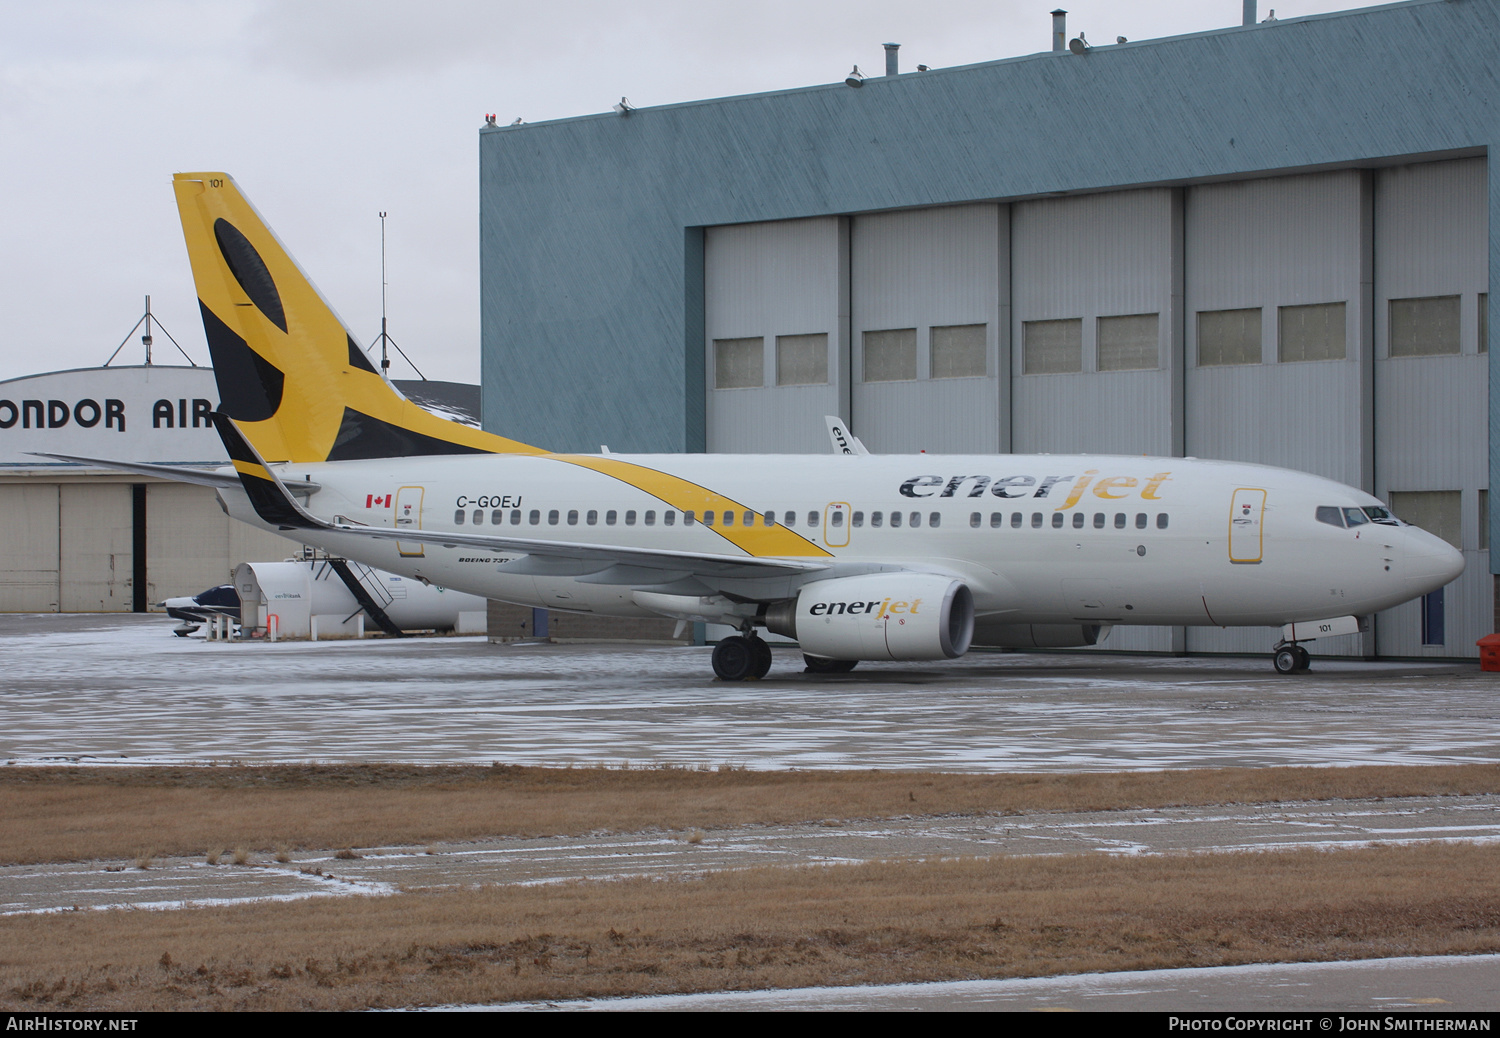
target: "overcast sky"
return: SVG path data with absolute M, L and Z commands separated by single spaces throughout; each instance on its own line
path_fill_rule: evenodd
M 903 69 L 952 66 L 1033 53 L 1050 47 L 1050 3 L 1012 0 L 655 0 L 633 4 L 593 0 L 72 0 L 0 0 L 6 31 L 0 35 L 0 320 L 0 378 L 102 363 L 135 323 L 149 292 L 156 316 L 199 364 L 208 360 L 170 183 L 175 171 L 228 171 L 365 345 L 380 331 L 379 210 L 387 211 L 391 333 L 428 377 L 478 382 L 478 131 L 486 112 L 530 122 L 603 112 L 623 95 L 639 107 L 838 81 L 856 64 L 873 75 L 883 71 L 882 42 L 900 42 Z M 1147 39 L 1236 25 L 1242 0 L 1081 0 L 1069 4 L 1069 36 L 1081 30 L 1095 43 Z M 1340 0 L 1285 0 L 1278 18 L 1367 6 Z M 157 336 L 154 361 L 182 360 L 165 337 Z M 116 362 L 140 363 L 144 350 L 134 337 Z M 397 357 L 392 374 L 413 377 Z M 1262 19 L 1276 0 L 1259 0 Z

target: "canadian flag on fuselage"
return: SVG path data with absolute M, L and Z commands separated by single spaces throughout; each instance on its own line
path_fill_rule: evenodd
M 382 507 L 383 508 L 391 506 L 391 495 L 388 493 L 383 496 L 377 495 L 367 495 L 366 508 Z

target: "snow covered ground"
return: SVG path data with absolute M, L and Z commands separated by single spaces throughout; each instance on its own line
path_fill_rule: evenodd
M 361 761 L 734 765 L 769 768 L 867 767 L 957 770 L 1090 770 L 1236 765 L 1475 762 L 1500 760 L 1500 706 L 1496 678 L 1467 663 L 1316 662 L 1310 674 L 1280 678 L 1265 659 L 1182 659 L 1088 655 L 976 654 L 944 664 L 863 664 L 849 676 L 805 676 L 796 653 L 781 651 L 766 681 L 732 684 L 713 681 L 706 649 L 488 644 L 482 637 L 238 645 L 172 637 L 172 621 L 146 615 L 0 615 L 0 762 Z

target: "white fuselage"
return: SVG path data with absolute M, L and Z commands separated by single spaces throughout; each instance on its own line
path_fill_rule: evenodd
M 976 613 L 1006 622 L 1038 624 L 1266 625 L 1377 612 L 1443 586 L 1462 570 L 1462 557 L 1443 540 L 1395 521 L 1337 525 L 1317 519 L 1319 507 L 1353 511 L 1380 503 L 1367 493 L 1319 477 L 1258 465 L 1188 459 L 1117 456 L 766 456 L 696 455 L 601 456 L 636 473 L 665 473 L 732 501 L 733 525 L 724 524 L 724 507 L 687 511 L 629 480 L 579 464 L 580 456 L 526 455 L 449 456 L 273 466 L 284 476 L 321 484 L 306 505 L 318 517 L 413 530 L 411 542 L 394 543 L 335 533 L 300 532 L 297 536 L 373 566 L 479 595 L 531 606 L 619 615 L 651 615 L 625 582 L 597 583 L 598 563 L 552 560 L 543 566 L 514 564 L 524 552 L 442 546 L 442 531 L 743 557 L 745 537 L 770 520 L 797 535 L 798 557 L 833 564 L 821 574 L 720 581 L 715 590 L 762 602 L 790 598 L 809 580 L 887 568 L 952 574 L 970 586 Z M 223 492 L 232 515 L 260 525 L 243 494 Z

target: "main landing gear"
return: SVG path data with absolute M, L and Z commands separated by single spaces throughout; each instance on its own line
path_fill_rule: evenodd
M 1285 675 L 1308 670 L 1310 663 L 1310 655 L 1306 649 L 1295 643 L 1282 642 L 1273 649 L 1273 664 L 1276 671 L 1280 674 Z
M 712 657 L 712 663 L 715 674 L 721 680 L 729 681 L 758 680 L 765 677 L 772 665 L 772 655 L 769 645 L 762 639 L 758 637 L 752 628 L 746 634 L 733 636 L 720 641 L 715 648 Z

